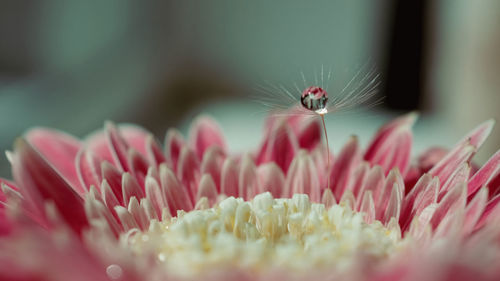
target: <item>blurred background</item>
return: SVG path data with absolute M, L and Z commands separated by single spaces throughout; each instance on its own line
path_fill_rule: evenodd
M 152 131 L 161 141 L 168 127 L 177 126 L 185 131 L 191 119 L 199 113 L 209 113 L 218 120 L 225 132 L 231 149 L 235 151 L 257 146 L 266 109 L 253 102 L 255 86 L 267 81 L 278 83 L 301 82 L 301 70 L 312 82 L 315 70 L 332 68 L 332 83 L 345 84 L 360 65 L 370 62 L 376 65 L 381 77 L 379 95 L 385 97 L 383 104 L 369 111 L 342 116 L 329 116 L 327 121 L 331 145 L 337 150 L 350 134 L 358 134 L 363 144 L 384 121 L 402 113 L 418 109 L 422 116 L 415 128 L 415 143 L 417 152 L 432 144 L 450 147 L 474 126 L 490 118 L 500 119 L 500 1 L 432 0 L 415 1 L 393 0 L 381 1 L 361 0 L 339 1 L 257 0 L 240 3 L 228 0 L 196 1 L 134 1 L 0 0 L 0 150 L 11 149 L 14 139 L 32 126 L 48 126 L 63 130 L 80 137 L 102 127 L 104 120 L 136 123 Z M 484 161 L 500 147 L 500 131 L 498 125 L 476 159 Z M 9 175 L 8 162 L 1 156 L 0 175 Z

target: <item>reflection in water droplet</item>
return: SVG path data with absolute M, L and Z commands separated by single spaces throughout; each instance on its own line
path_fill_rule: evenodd
M 110 265 L 109 265 L 106 270 L 107 275 L 113 280 L 119 279 L 122 276 L 123 272 L 122 268 L 118 265 L 114 264 Z
M 302 92 L 301 99 L 301 103 L 303 107 L 309 110 L 314 111 L 320 113 L 326 109 L 326 105 L 328 100 L 328 96 L 326 91 L 320 87 L 315 86 L 311 86 L 306 89 Z

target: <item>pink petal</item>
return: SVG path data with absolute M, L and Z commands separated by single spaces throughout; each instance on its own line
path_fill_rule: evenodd
M 259 182 L 258 186 L 261 188 L 260 192 L 270 192 L 274 198 L 281 198 L 284 191 L 285 181 L 285 177 L 282 171 L 276 164 L 271 162 L 260 166 L 257 169 L 257 175 Z
M 353 172 L 354 172 L 354 167 L 359 163 L 360 159 L 359 149 L 357 137 L 352 136 L 346 144 L 342 149 L 340 153 L 337 157 L 333 165 L 332 170 L 330 174 L 330 188 L 334 194 L 335 198 L 341 198 L 345 190 L 349 184 L 349 181 Z
M 320 181 L 321 191 L 327 189 L 328 180 L 328 176 L 333 164 L 334 159 L 332 154 L 329 155 L 330 159 L 330 165 L 328 165 L 327 150 L 326 145 L 319 145 L 310 152 L 312 159 L 315 164 L 315 168 L 317 172 L 318 177 Z
M 165 163 L 166 161 L 165 155 L 163 153 L 160 147 L 160 146 L 152 135 L 149 135 L 146 140 L 146 153 L 147 157 L 149 160 L 149 162 L 157 166 L 158 166 L 162 163 Z
M 79 234 L 88 224 L 83 205 L 83 200 L 72 188 L 43 158 L 34 148 L 23 139 L 18 139 L 15 144 L 15 148 L 16 156 L 13 160 L 13 174 L 16 181 L 23 187 L 21 191 L 26 199 L 34 204 L 40 213 L 45 211 L 44 202 L 49 200 L 53 201 L 62 218 L 67 222 L 70 227 Z
M 170 211 L 167 201 L 168 203 L 167 198 L 165 193 L 161 192 L 160 186 L 156 179 L 150 176 L 147 176 L 145 182 L 146 198 L 151 202 L 153 206 L 158 217 L 161 217 L 163 209 L 166 208 Z
M 319 118 L 310 118 L 310 116 L 305 116 L 307 117 L 301 119 L 297 126 L 297 131 L 294 130 L 298 140 L 299 147 L 310 151 L 316 147 L 320 143 L 322 134 L 322 128 L 319 121 Z
M 403 228 L 409 224 L 417 212 L 421 212 L 424 208 L 431 204 L 436 203 L 439 185 L 439 181 L 437 177 L 433 179 L 431 175 L 425 173 L 418 181 L 413 188 L 407 195 L 404 199 L 400 219 L 400 224 Z
M 120 222 L 123 227 L 125 231 L 128 231 L 135 228 L 139 229 L 139 226 L 134 217 L 127 209 L 121 206 L 116 206 L 115 208 L 115 212 L 116 212 L 119 218 Z
M 99 188 L 102 181 L 101 166 L 101 160 L 93 153 L 87 149 L 83 148 L 78 153 L 75 160 L 75 164 L 77 172 L 78 177 L 82 186 L 89 190 L 92 185 Z
M 476 225 L 475 230 L 482 228 L 486 224 L 492 220 L 494 219 L 498 219 L 500 215 L 500 194 L 499 194 L 495 196 L 487 203 L 487 204 L 483 212 Z
M 164 191 L 167 196 L 168 205 L 169 205 L 171 214 L 174 215 L 177 213 L 177 210 L 189 211 L 193 209 L 193 205 L 191 200 L 187 191 L 177 179 L 171 170 L 163 163 L 160 167 L 160 181 L 161 187 Z
M 120 206 L 121 204 L 119 200 L 115 195 L 106 180 L 103 180 L 102 184 L 101 185 L 101 192 L 103 199 L 104 202 L 113 215 L 117 215 L 115 211 L 114 210 L 115 206 Z
M 374 204 L 372 193 L 369 189 L 364 194 L 361 203 L 359 211 L 365 213 L 364 220 L 365 218 L 366 223 L 370 224 L 371 223 L 376 219 L 375 205 Z
M 198 190 L 197 197 L 197 202 L 203 197 L 207 198 L 210 206 L 211 206 L 216 203 L 217 197 L 217 192 L 215 183 L 212 178 L 209 174 L 204 174 L 201 178 Z
M 453 187 L 458 184 L 467 184 L 468 178 L 470 174 L 470 168 L 469 164 L 465 163 L 463 163 L 458 169 L 453 172 L 453 173 L 448 179 L 441 187 L 438 199 L 439 200 Z
M 490 189 L 490 197 L 494 196 L 500 188 L 500 150 L 494 154 L 480 170 L 476 172 L 470 180 L 468 184 L 468 194 L 469 196 L 473 194 L 483 186 L 488 186 Z
M 463 184 L 459 184 L 451 188 L 451 190 L 444 196 L 443 200 L 439 204 L 432 218 L 431 223 L 432 227 L 435 229 L 445 217 L 447 214 L 452 213 L 465 208 L 466 200 L 466 186 Z
M 423 190 L 423 191 L 418 194 L 417 195 L 414 202 L 413 209 L 412 213 L 414 213 L 418 215 L 428 206 L 437 202 L 439 186 L 439 181 L 436 177 L 432 179 L 432 180 Z
M 354 196 L 350 190 L 346 190 L 342 195 L 342 196 L 340 200 L 340 204 L 344 204 L 344 205 L 349 207 L 351 210 L 355 210 L 356 208 L 356 200 L 354 197 Z
M 223 151 L 220 147 L 214 146 L 208 149 L 205 153 L 201 165 L 201 172 L 202 174 L 206 173 L 210 174 L 216 185 L 216 190 L 220 193 L 221 187 L 221 172 L 222 166 L 226 157 L 225 153 Z
M 315 170 L 315 166 L 308 154 L 305 150 L 300 150 L 292 162 L 286 177 L 285 190 L 285 197 L 291 197 L 295 194 L 308 194 L 312 202 L 319 202 L 321 194 L 320 191 L 320 186 L 316 171 Z
M 91 134 L 85 138 L 83 142 L 85 145 L 85 150 L 87 150 L 94 155 L 99 159 L 106 161 L 114 165 L 115 164 L 113 156 L 110 148 L 108 142 L 106 135 L 102 129 Z
M 386 180 L 383 188 L 380 193 L 374 193 L 374 199 L 376 207 L 377 215 L 377 219 L 382 219 L 385 211 L 392 197 L 393 198 L 392 194 L 394 191 L 394 187 L 396 187 L 396 191 L 400 194 L 398 196 L 400 199 L 403 198 L 404 186 L 404 182 L 402 177 L 398 169 L 394 169 L 390 171 L 390 172 Z
M 465 218 L 464 224 L 462 228 L 462 234 L 466 235 L 472 232 L 475 228 L 477 222 L 478 222 L 486 207 L 487 202 L 488 198 L 488 188 L 481 188 L 476 194 L 472 200 L 471 200 L 466 209 Z
M 140 206 L 146 216 L 148 228 L 149 226 L 150 228 L 152 220 L 158 220 L 161 215 L 159 217 L 155 209 L 152 205 L 150 201 L 146 198 L 142 198 L 140 201 Z
M 397 167 L 405 175 L 409 166 L 412 143 L 412 136 L 411 129 L 418 115 L 415 113 L 410 113 L 395 120 L 385 125 L 379 129 L 364 155 L 364 159 L 373 164 L 381 165 L 387 174 L 392 168 Z
M 137 125 L 127 124 L 121 124 L 117 127 L 119 128 L 119 132 L 121 136 L 126 142 L 129 147 L 133 148 L 137 151 L 144 157 L 146 157 L 148 153 L 147 148 L 147 144 L 148 138 L 151 138 L 151 134 L 146 130 Z
M 177 176 L 180 181 L 187 189 L 189 196 L 194 204 L 195 197 L 197 193 L 197 190 L 200 177 L 200 164 L 198 159 L 194 152 L 188 148 L 189 147 L 184 146 L 181 151 L 178 163 L 177 172 Z
M 438 206 L 436 204 L 432 204 L 423 209 L 421 213 L 414 218 L 411 222 L 409 230 L 409 234 L 416 239 L 421 239 L 427 234 L 431 234 L 427 231 L 431 229 L 429 228 L 428 228 L 433 218 L 435 213 Z
M 87 217 L 91 220 L 94 219 L 104 219 L 107 223 L 115 236 L 118 238 L 120 233 L 124 230 L 122 228 L 119 224 L 108 208 L 105 207 L 100 201 L 92 199 L 86 199 L 85 202 L 85 209 Z
M 165 139 L 165 150 L 166 160 L 168 165 L 175 173 L 178 165 L 178 161 L 182 147 L 186 144 L 183 138 L 181 133 L 175 129 L 168 129 Z
M 127 202 L 123 201 L 122 186 L 122 176 L 121 172 L 116 169 L 116 168 L 106 161 L 105 161 L 101 163 L 101 172 L 103 179 L 105 179 L 109 185 L 115 196 L 120 202 L 120 204 L 125 205 L 128 201 Z
M 495 124 L 495 120 L 491 119 L 476 127 L 476 128 L 467 134 L 459 143 L 463 143 L 468 142 L 469 143 L 477 149 L 479 149 L 490 134 Z
M 80 142 L 74 137 L 64 133 L 49 129 L 39 128 L 35 128 L 27 132 L 25 136 L 26 141 L 32 145 L 47 161 L 48 164 L 52 166 L 79 194 L 83 194 L 87 191 L 81 186 L 75 166 L 75 159 L 81 146 Z
M 448 154 L 448 150 L 444 148 L 437 147 L 433 147 L 425 151 L 418 159 L 418 165 L 422 172 L 427 172 L 437 164 L 442 159 Z
M 132 197 L 134 197 L 139 200 L 140 199 L 144 197 L 144 194 L 141 188 L 135 178 L 133 178 L 128 172 L 124 172 L 122 176 L 122 192 L 124 205 L 128 203 Z
M 363 191 L 364 193 L 363 186 L 363 185 L 366 180 L 368 176 L 368 173 L 370 168 L 368 163 L 364 162 L 354 169 L 353 178 L 354 179 L 351 183 L 348 188 L 352 191 L 355 197 L 358 198 L 358 201 L 361 202 L 360 196 L 361 198 Z
M 127 153 L 128 167 L 129 165 L 130 171 L 130 172 L 135 178 L 141 187 L 144 189 L 144 182 L 148 171 L 149 165 L 148 161 L 138 152 L 134 149 L 130 148 Z
M 221 194 L 228 196 L 238 197 L 239 172 L 237 163 L 230 158 L 226 158 L 222 167 L 221 178 Z
M 239 174 L 238 189 L 238 195 L 246 200 L 250 200 L 258 193 L 260 189 L 258 186 L 258 184 L 255 164 L 249 155 L 245 155 L 242 160 Z
M 401 188 L 396 182 L 393 186 L 391 194 L 387 204 L 382 222 L 386 224 L 393 218 L 397 221 L 399 221 L 400 214 L 401 208 L 401 201 L 402 199 Z
M 147 229 L 149 225 L 149 221 L 144 211 L 141 207 L 137 198 L 133 196 L 134 197 L 131 197 L 129 201 L 128 208 L 127 208 L 129 212 L 133 217 L 139 227 L 139 229 L 144 230 L 142 231 L 147 230 Z
M 287 124 L 283 121 L 277 123 L 267 136 L 257 155 L 257 164 L 259 165 L 270 162 L 275 162 L 283 171 L 285 173 L 287 172 L 291 162 L 293 159 L 298 148 L 298 143 L 296 138 Z
M 198 159 L 202 159 L 205 152 L 209 147 L 214 146 L 220 147 L 223 151 L 226 149 L 225 141 L 221 130 L 219 126 L 216 121 L 211 118 L 207 116 L 201 116 L 196 119 L 191 127 L 189 136 L 190 146 L 196 153 Z
M 430 174 L 438 177 L 441 183 L 445 183 L 454 172 L 459 169 L 462 164 L 468 163 L 474 154 L 476 150 L 471 144 L 467 142 L 461 143 L 452 150 L 440 161 L 429 171 Z
M 128 144 L 121 134 L 117 127 L 112 122 L 108 121 L 105 125 L 105 133 L 111 153 L 113 157 L 114 162 L 121 170 L 126 171 L 130 171 L 130 169 L 127 158 L 127 152 L 129 148 Z
M 336 200 L 331 190 L 329 189 L 325 189 L 322 196 L 321 203 L 322 204 L 324 204 L 326 208 L 329 208 L 335 204 L 336 204 Z
M 379 166 L 375 166 L 369 170 L 364 180 L 357 196 L 357 205 L 361 204 L 361 201 L 364 195 L 363 194 L 370 190 L 373 197 L 378 199 L 379 195 L 383 192 L 383 190 L 385 183 L 385 177 L 381 167 Z
M 3 184 L 12 189 L 12 190 L 19 191 L 19 189 L 12 181 L 2 178 L 0 178 L 0 188 L 2 184 Z

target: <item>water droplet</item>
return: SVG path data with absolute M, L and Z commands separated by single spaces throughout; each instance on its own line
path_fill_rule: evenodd
M 109 265 L 106 270 L 107 275 L 113 280 L 119 279 L 122 276 L 123 272 L 122 268 L 118 265 L 114 264 L 110 265 Z
M 326 91 L 320 87 L 315 86 L 311 86 L 306 89 L 302 92 L 301 99 L 301 103 L 303 107 L 309 110 L 314 111 L 320 114 L 326 113 L 326 105 L 328 100 L 328 96 Z

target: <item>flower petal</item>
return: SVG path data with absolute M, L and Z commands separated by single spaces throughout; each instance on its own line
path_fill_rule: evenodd
M 491 119 L 487 121 L 486 121 L 478 126 L 473 130 L 466 135 L 459 143 L 463 143 L 468 142 L 469 143 L 477 149 L 479 149 L 490 134 L 495 124 L 495 120 Z
M 185 143 L 184 139 L 179 131 L 175 129 L 168 129 L 165 139 L 165 151 L 166 159 L 168 166 L 176 172 L 180 155 L 181 150 Z
M 158 166 L 162 163 L 166 162 L 166 158 L 161 149 L 160 146 L 153 136 L 151 134 L 147 136 L 146 143 L 146 154 L 149 160 L 149 162 L 157 166 Z
M 197 193 L 197 190 L 200 177 L 199 170 L 200 164 L 198 159 L 194 152 L 185 145 L 181 150 L 181 151 L 178 163 L 177 172 L 177 176 L 181 183 L 186 187 L 191 200 L 194 204 L 195 197 Z
M 122 184 L 122 174 L 112 165 L 109 162 L 105 161 L 101 163 L 101 172 L 103 179 L 105 179 L 109 185 L 115 196 L 120 202 L 120 204 L 125 205 L 127 201 L 123 201 Z
M 319 202 L 321 195 L 319 182 L 313 161 L 305 150 L 300 150 L 292 162 L 286 177 L 285 188 L 285 197 L 291 198 L 293 194 L 307 194 L 312 202 Z
M 105 133 L 110 149 L 114 162 L 121 170 L 126 171 L 130 171 L 127 159 L 127 152 L 129 147 L 127 143 L 123 137 L 120 133 L 116 125 L 109 121 L 105 122 Z
M 393 186 L 392 191 L 385 210 L 384 215 L 382 222 L 386 224 L 393 218 L 397 221 L 399 221 L 400 214 L 401 208 L 401 201 L 402 199 L 401 188 L 396 182 Z
M 431 204 L 436 203 L 439 185 L 439 181 L 437 177 L 433 179 L 430 174 L 424 174 L 418 181 L 415 185 L 405 197 L 403 201 L 401 214 L 400 219 L 400 225 L 402 225 L 404 230 L 406 226 L 410 223 L 412 218 L 416 216 L 417 210 L 422 211 L 426 207 Z
M 371 190 L 367 190 L 364 194 L 363 196 L 362 203 L 361 203 L 359 211 L 365 213 L 364 220 L 365 218 L 365 222 L 369 224 L 373 222 L 376 218 L 376 216 L 375 207 Z
M 297 137 L 299 147 L 306 150 L 310 151 L 316 147 L 320 143 L 322 134 L 322 128 L 319 121 L 319 118 L 311 118 L 311 116 L 295 115 L 288 119 L 288 122 Z M 299 117 L 293 120 L 294 117 Z
M 298 141 L 285 121 L 282 120 L 276 123 L 267 136 L 257 155 L 257 164 L 259 165 L 270 162 L 275 162 L 286 174 L 298 148 Z
M 326 208 L 329 208 L 335 204 L 336 204 L 336 200 L 331 190 L 329 189 L 325 189 L 323 192 L 322 198 L 321 200 L 321 204 L 324 204 Z
M 89 150 L 82 148 L 78 153 L 75 160 L 75 164 L 77 172 L 78 177 L 80 181 L 81 186 L 88 190 L 90 189 L 90 186 L 100 187 L 102 181 L 101 164 L 102 160 L 97 157 L 94 153 Z
M 441 222 L 447 214 L 452 213 L 460 209 L 464 209 L 466 202 L 466 184 L 458 184 L 451 188 L 451 189 L 438 204 L 435 212 L 431 220 L 432 229 L 436 229 Z
M 486 224 L 491 221 L 496 220 L 500 217 L 500 194 L 494 196 L 487 204 L 483 212 L 476 225 L 475 230 L 482 228 Z
M 364 158 L 366 160 L 373 164 L 381 165 L 387 174 L 392 168 L 397 167 L 404 175 L 407 172 L 409 165 L 412 143 L 412 136 L 411 129 L 418 116 L 417 114 L 412 112 L 389 123 L 380 128 L 365 153 Z
M 222 167 L 221 178 L 221 194 L 225 194 L 227 196 L 231 196 L 238 197 L 239 172 L 237 163 L 231 158 L 226 158 L 224 162 Z
M 144 189 L 144 182 L 148 171 L 149 165 L 148 161 L 137 151 L 133 148 L 129 148 L 128 152 L 127 153 L 127 157 L 128 165 L 130 169 L 130 172 L 135 178 L 141 187 Z
M 130 173 L 126 172 L 122 174 L 122 190 L 123 200 L 124 204 L 125 204 L 130 201 L 131 198 L 134 197 L 138 200 L 144 197 L 144 194 L 136 179 L 135 179 Z
M 427 150 L 419 156 L 418 161 L 418 166 L 423 173 L 427 172 L 437 164 L 442 159 L 447 155 L 449 151 L 447 149 L 439 147 L 434 147 Z
M 468 195 L 471 196 L 476 192 L 483 186 L 488 186 L 490 189 L 490 198 L 497 194 L 500 187 L 500 149 L 485 163 L 483 167 L 473 175 L 468 184 Z
M 488 188 L 481 188 L 472 199 L 466 208 L 465 219 L 464 223 L 462 227 L 462 233 L 465 235 L 470 234 L 474 230 L 476 225 L 484 211 L 485 210 L 488 198 Z
M 358 200 L 357 205 L 361 204 L 361 201 L 364 196 L 363 194 L 367 192 L 367 191 L 371 191 L 374 198 L 378 198 L 384 187 L 385 183 L 385 178 L 383 170 L 380 166 L 375 166 L 369 170 L 363 182 L 360 190 L 359 190 L 357 198 Z
M 222 166 L 226 157 L 225 154 L 221 148 L 216 146 L 211 146 L 205 153 L 202 160 L 201 167 L 201 172 L 202 174 L 206 173 L 210 174 L 216 185 L 217 192 L 220 192 L 221 188 L 221 172 Z
M 197 202 L 203 197 L 207 198 L 209 205 L 209 206 L 213 206 L 217 199 L 217 192 L 215 183 L 210 174 L 203 174 L 200 181 L 198 189 L 197 198 Z
M 81 146 L 80 142 L 74 137 L 64 133 L 49 129 L 41 128 L 35 128 L 28 131 L 25 135 L 25 140 L 33 146 L 62 177 L 80 194 L 83 194 L 87 191 L 81 186 L 77 171 L 74 164 L 78 152 Z
M 360 154 L 357 137 L 353 136 L 349 140 L 346 145 L 345 144 L 340 153 L 335 160 L 330 175 L 330 188 L 336 198 L 341 198 L 344 192 L 349 184 L 349 181 L 356 165 L 360 160 Z
M 148 153 L 147 148 L 147 144 L 148 138 L 151 138 L 151 134 L 145 129 L 139 126 L 131 124 L 120 124 L 118 127 L 119 133 L 128 146 L 134 149 L 140 153 L 144 157 L 146 157 Z
M 440 161 L 429 171 L 430 174 L 438 177 L 441 183 L 445 183 L 454 172 L 459 169 L 462 164 L 468 163 L 476 151 L 475 147 L 466 141 L 459 144 L 453 149 Z
M 83 205 L 83 200 L 73 189 L 43 158 L 32 146 L 22 139 L 18 139 L 15 144 L 16 157 L 14 158 L 13 169 L 13 175 L 15 179 L 22 187 L 21 191 L 26 199 L 31 201 L 40 213 L 44 213 L 44 202 L 50 200 L 54 202 L 55 206 L 63 218 L 74 231 L 80 233 L 88 224 Z
M 275 163 L 271 162 L 266 164 L 260 165 L 257 169 L 257 175 L 259 182 L 259 187 L 261 188 L 260 192 L 270 192 L 274 198 L 280 198 L 284 192 L 285 182 L 285 177 L 282 171 Z
M 194 122 L 190 130 L 189 139 L 190 143 L 190 147 L 194 150 L 199 159 L 202 159 L 205 152 L 209 147 L 214 146 L 220 147 L 224 151 L 226 147 L 225 141 L 221 129 L 215 120 L 210 117 L 206 116 L 199 116 Z
M 245 155 L 242 160 L 240 168 L 238 186 L 238 195 L 246 200 L 250 200 L 258 193 L 259 189 L 258 184 L 255 164 L 249 155 Z
M 156 179 L 151 176 L 147 176 L 145 182 L 145 189 L 146 197 L 152 204 L 158 217 L 161 217 L 163 209 L 166 208 L 170 211 L 167 201 L 168 203 L 167 198 L 165 193 L 161 192 L 160 186 Z
M 187 191 L 177 179 L 173 173 L 165 164 L 161 164 L 159 171 L 161 188 L 164 189 L 164 193 L 167 195 L 167 199 L 171 214 L 173 215 L 177 214 L 177 210 L 189 211 L 193 209 L 193 205 L 191 200 Z
M 458 169 L 453 172 L 453 173 L 448 179 L 441 187 L 440 192 L 437 200 L 441 200 L 448 191 L 453 187 L 458 184 L 467 184 L 468 178 L 470 174 L 470 169 L 471 171 L 469 164 L 465 163 L 463 163 Z
M 348 188 L 352 191 L 355 197 L 358 198 L 359 203 L 361 202 L 361 198 L 364 191 L 363 186 L 368 176 L 370 168 L 368 163 L 366 162 L 362 162 L 354 171 L 353 176 L 353 180 L 350 184 Z

